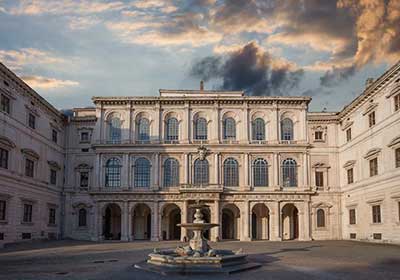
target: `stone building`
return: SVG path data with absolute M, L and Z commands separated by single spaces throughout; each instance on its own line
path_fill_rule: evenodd
M 158 97 L 93 97 L 94 108 L 74 108 L 72 116 L 63 116 L 1 64 L 1 88 L 2 98 L 0 134 L 1 138 L 0 195 L 0 231 L 3 243 L 21 240 L 30 233 L 30 238 L 66 237 L 89 240 L 116 239 L 126 241 L 187 239 L 189 233 L 175 225 L 181 222 L 190 222 L 193 216 L 189 205 L 199 200 L 211 206 L 204 214 L 207 221 L 222 225 L 206 233 L 211 240 L 309 240 L 348 239 L 400 243 L 400 62 L 376 80 L 369 83 L 361 95 L 339 112 L 308 112 L 310 97 L 278 96 L 246 96 L 240 91 L 208 91 L 201 86 L 200 90 L 160 90 Z M 37 110 L 38 129 L 30 129 L 30 108 Z M 25 201 L 30 202 L 33 215 L 30 223 L 25 223 Z M 28 158 L 33 158 L 35 177 L 27 176 Z

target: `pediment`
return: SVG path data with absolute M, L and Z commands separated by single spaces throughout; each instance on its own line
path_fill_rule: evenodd
M 0 145 L 3 145 L 10 148 L 14 148 L 16 147 L 15 143 L 8 138 L 4 136 L 0 136 Z
M 356 161 L 354 160 L 350 160 L 346 162 L 343 166 L 345 168 L 349 168 L 355 165 Z
M 392 140 L 388 145 L 388 147 L 392 147 L 398 145 L 400 145 L 400 136 L 398 136 L 393 139 Z
M 376 155 L 381 152 L 381 148 L 372 148 L 374 149 L 370 149 L 364 156 L 365 159 L 370 158 Z
M 33 150 L 28 148 L 23 148 L 25 149 L 21 149 L 21 152 L 26 155 L 32 157 L 36 159 L 39 159 L 40 157 L 38 153 Z

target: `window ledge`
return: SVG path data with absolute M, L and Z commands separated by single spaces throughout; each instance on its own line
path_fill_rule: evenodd
M 32 222 L 21 222 L 21 225 L 32 226 L 35 224 Z
M 8 224 L 8 220 L 0 220 L 0 224 Z
M 47 224 L 47 227 L 57 227 L 57 224 Z

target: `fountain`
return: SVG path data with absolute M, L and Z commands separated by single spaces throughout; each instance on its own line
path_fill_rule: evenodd
M 136 268 L 148 271 L 158 272 L 162 274 L 177 273 L 183 274 L 202 273 L 228 273 L 238 272 L 262 266 L 257 263 L 251 263 L 247 261 L 247 255 L 243 254 L 241 250 L 234 252 L 230 250 L 216 250 L 211 248 L 208 243 L 203 234 L 207 230 L 219 226 L 219 224 L 207 223 L 203 220 L 203 213 L 200 211 L 208 206 L 199 202 L 188 207 L 195 209 L 194 219 L 193 223 L 184 223 L 177 225 L 193 232 L 193 236 L 189 241 L 189 245 L 185 246 L 179 246 L 174 249 L 155 249 L 149 256 L 149 260 L 135 265 Z

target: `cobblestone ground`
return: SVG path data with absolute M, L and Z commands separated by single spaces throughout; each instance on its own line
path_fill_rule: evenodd
M 249 255 L 249 260 L 263 264 L 261 268 L 228 276 L 163 276 L 156 274 L 137 270 L 131 265 L 145 259 L 147 254 L 155 247 L 164 248 L 177 246 L 178 242 L 166 242 L 96 243 L 72 241 L 51 241 L 16 245 L 5 249 L 0 249 L 0 279 L 80 279 L 108 279 L 112 280 L 125 279 L 209 279 L 294 279 L 298 280 L 307 279 L 331 280 L 336 279 L 400 279 L 400 246 L 374 244 L 342 241 L 308 242 L 268 242 L 264 241 L 248 242 L 223 242 L 212 244 L 214 248 L 235 250 L 242 248 Z

